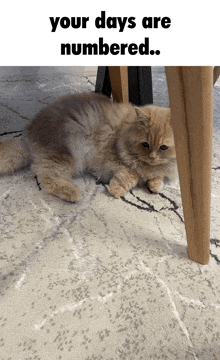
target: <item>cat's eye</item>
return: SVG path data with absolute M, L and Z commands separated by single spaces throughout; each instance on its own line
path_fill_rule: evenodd
M 169 147 L 165 145 L 161 145 L 160 148 L 162 150 L 167 150 L 168 148 Z
M 147 142 L 143 142 L 142 145 L 144 147 L 149 148 L 149 144 Z

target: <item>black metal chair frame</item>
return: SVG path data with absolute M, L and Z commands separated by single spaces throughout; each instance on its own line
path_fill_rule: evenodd
M 152 104 L 153 102 L 152 80 L 151 67 L 142 67 L 128 66 L 128 75 L 129 97 L 129 102 L 135 105 L 143 106 L 147 104 Z M 109 71 L 107 66 L 102 66 L 98 68 L 96 83 L 95 92 L 98 92 L 110 97 L 112 92 Z

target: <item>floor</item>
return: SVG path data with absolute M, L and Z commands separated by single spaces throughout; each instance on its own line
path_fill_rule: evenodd
M 220 356 L 220 137 L 220 78 L 214 88 L 214 114 L 211 219 L 210 263 L 203 266 L 188 260 L 187 247 L 179 183 L 167 185 L 163 192 L 157 195 L 144 193 L 137 187 L 123 199 L 113 199 L 101 184 L 97 184 L 89 175 L 76 180 L 85 195 L 77 205 L 44 195 L 29 168 L 17 172 L 15 176 L 4 176 L 0 178 L 0 270 L 1 277 L 0 336 L 0 360 L 142 360 L 158 359 L 165 360 L 218 360 Z M 65 94 L 94 90 L 96 69 L 85 69 L 66 67 L 10 67 L 0 67 L 0 135 L 22 136 L 22 130 L 38 110 Z M 169 106 L 164 67 L 152 67 L 155 105 Z

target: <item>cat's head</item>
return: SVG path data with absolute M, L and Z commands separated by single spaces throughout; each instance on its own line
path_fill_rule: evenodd
M 120 147 L 127 159 L 131 159 L 134 161 L 145 163 L 152 166 L 163 164 L 172 159 L 176 158 L 173 133 L 171 125 L 171 120 L 170 109 L 151 105 L 139 108 L 140 107 L 135 107 L 136 115 L 136 119 L 131 123 L 124 126 L 123 133 L 120 142 Z

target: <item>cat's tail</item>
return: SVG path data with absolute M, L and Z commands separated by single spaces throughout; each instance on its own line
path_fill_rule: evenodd
M 4 138 L 0 139 L 0 175 L 12 174 L 17 170 L 22 168 L 30 164 L 31 162 L 31 157 L 28 145 L 25 141 L 20 138 L 14 138 L 10 136 L 4 136 Z

